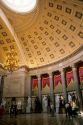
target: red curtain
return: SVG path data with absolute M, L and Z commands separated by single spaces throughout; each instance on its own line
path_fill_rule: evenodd
M 54 75 L 54 87 L 56 87 L 60 81 L 61 85 L 62 84 L 61 77 L 61 75 Z
M 82 82 L 83 80 L 83 67 L 80 67 L 79 70 L 80 82 Z
M 66 73 L 66 77 L 67 85 L 69 85 L 72 79 L 73 80 L 74 80 L 73 76 L 73 72 L 71 71 Z
M 32 79 L 32 89 L 36 89 L 34 88 L 38 87 L 38 79 Z
M 43 77 L 42 80 L 42 88 L 44 88 L 46 87 L 47 84 L 49 88 L 50 86 L 50 82 L 49 77 L 45 77 L 47 78 Z

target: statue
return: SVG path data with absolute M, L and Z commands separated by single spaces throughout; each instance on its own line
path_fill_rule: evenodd
M 2 100 L 2 104 L 5 108 L 6 102 L 5 98 L 4 97 Z
M 60 113 L 59 112 L 60 100 L 60 96 L 57 94 L 55 97 L 55 101 L 56 109 L 56 113 Z
M 43 105 L 43 112 L 47 112 L 47 108 L 48 104 L 47 96 L 44 96 L 42 101 Z
M 20 114 L 22 107 L 22 105 L 21 100 L 20 99 L 17 103 L 17 109 Z
M 69 93 L 68 95 L 68 101 L 69 103 L 72 102 L 72 97 Z
M 28 104 L 30 107 L 31 103 L 31 99 L 32 98 L 28 97 Z
M 32 98 L 28 97 L 26 109 L 26 113 L 30 113 L 31 111 L 31 99 Z

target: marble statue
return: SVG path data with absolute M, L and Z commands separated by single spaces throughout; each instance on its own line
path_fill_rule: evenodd
M 21 110 L 22 106 L 21 100 L 20 99 L 17 103 L 17 107 L 18 111 Z
M 28 97 L 26 109 L 26 113 L 30 113 L 31 111 L 31 99 L 32 98 Z
M 2 100 L 2 104 L 5 108 L 6 102 L 5 98 L 4 97 Z
M 57 94 L 55 97 L 55 99 L 56 111 L 57 115 L 59 113 L 60 101 L 60 96 Z
M 42 102 L 43 106 L 42 104 L 43 108 L 43 112 L 47 112 L 47 108 L 48 104 L 47 96 L 44 96 Z
M 68 95 L 68 101 L 69 103 L 72 102 L 72 97 L 69 93 Z

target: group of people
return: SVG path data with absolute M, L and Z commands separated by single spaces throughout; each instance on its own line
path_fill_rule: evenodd
M 9 108 L 9 112 L 10 116 L 14 115 L 16 118 L 17 112 L 17 105 L 15 104 L 11 104 L 11 106 Z M 6 112 L 5 106 L 1 104 L 0 107 L 0 117 L 4 117 L 3 116 Z
M 75 93 L 72 93 L 68 94 L 68 96 L 67 103 L 65 100 L 63 96 L 62 95 L 58 95 L 58 93 L 55 98 L 55 106 L 56 112 L 55 110 L 56 114 L 60 113 L 64 113 L 67 115 L 65 116 L 71 118 L 72 117 L 76 117 L 78 115 L 78 111 L 80 114 L 79 107 L 79 102 L 77 97 Z
M 32 113 L 30 112 L 38 113 L 42 113 L 40 112 L 47 113 L 51 113 L 51 114 L 53 117 L 55 112 L 57 114 L 61 113 L 65 113 L 67 115 L 65 116 L 70 118 L 77 115 L 77 113 L 79 110 L 79 105 L 78 101 L 79 102 L 75 94 L 76 93 L 72 93 L 68 94 L 68 100 L 66 103 L 64 97 L 61 95 L 57 94 L 55 97 L 55 103 L 53 102 L 52 101 L 49 95 L 46 95 L 42 96 L 42 100 L 40 100 L 38 96 L 34 98 L 34 102 L 31 101 L 33 100 L 29 97 L 28 96 L 26 108 L 26 113 Z M 12 116 L 12 113 L 15 117 L 17 116 L 17 112 L 21 110 L 22 109 L 21 104 L 21 102 L 17 103 L 19 104 L 15 103 L 12 103 L 9 109 L 10 116 Z M 4 110 L 4 106 L 0 106 L 0 113 L 1 113 L 0 115 L 3 114 Z
M 68 96 L 68 101 L 65 105 L 65 107 L 66 117 L 73 118 L 71 117 L 76 117 L 78 115 L 78 111 L 80 113 L 79 107 L 79 103 L 77 102 L 79 102 L 77 97 L 76 97 L 74 93 L 70 94 Z
M 17 114 L 17 105 L 16 104 L 12 104 L 9 110 L 10 116 L 10 118 L 13 114 L 16 118 Z
M 65 103 L 64 97 L 62 95 L 58 95 L 58 93 L 55 97 L 55 110 L 56 114 L 60 113 L 64 113 Z

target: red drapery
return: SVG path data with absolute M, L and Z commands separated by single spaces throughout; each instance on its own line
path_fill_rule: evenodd
M 79 71 L 80 82 L 83 82 L 83 67 L 81 67 L 80 66 Z
M 46 86 L 47 84 L 49 88 L 50 86 L 50 82 L 49 77 L 43 77 L 42 80 L 42 88 L 45 88 Z
M 36 89 L 34 88 L 38 87 L 38 79 L 32 79 L 32 89 Z
M 73 80 L 74 80 L 73 75 L 73 71 L 68 72 L 66 73 L 66 77 L 67 85 L 69 85 L 72 79 Z
M 54 81 L 54 86 L 55 88 L 58 84 L 59 83 L 63 84 L 62 83 L 61 79 L 61 75 L 54 75 L 54 79 L 53 77 Z

